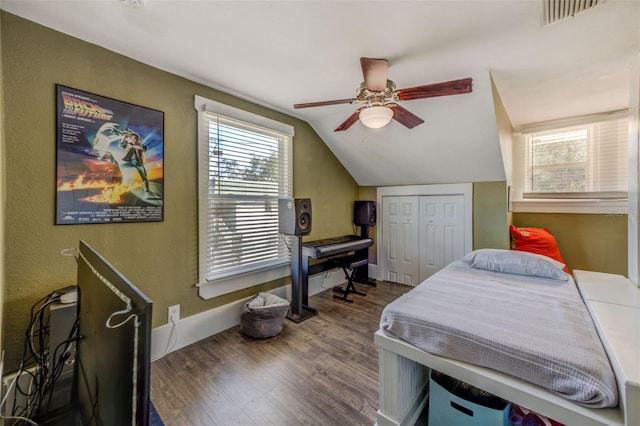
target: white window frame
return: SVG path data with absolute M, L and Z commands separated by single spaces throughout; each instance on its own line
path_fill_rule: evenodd
M 542 213 L 573 213 L 619 215 L 626 215 L 628 211 L 628 197 L 608 197 L 596 198 L 597 194 L 592 198 L 549 195 L 547 198 L 525 198 L 524 194 L 525 182 L 525 157 L 524 150 L 526 145 L 524 142 L 525 134 L 574 126 L 610 119 L 628 118 L 628 109 L 609 113 L 599 114 L 566 120 L 561 120 L 514 129 L 513 142 L 513 166 L 512 185 L 509 195 L 509 210 L 513 212 Z M 591 167 L 587 167 L 587 178 L 590 178 Z M 595 163 L 589 166 L 594 167 Z
M 286 178 L 292 181 L 293 171 L 292 142 L 294 134 L 294 127 L 271 119 L 196 95 L 194 105 L 198 113 L 198 159 L 199 225 L 199 281 L 197 285 L 199 294 L 204 299 L 209 299 L 264 283 L 286 277 L 290 275 L 290 258 L 284 259 L 260 269 L 243 270 L 228 276 L 207 277 L 207 240 L 206 236 L 208 223 L 206 217 L 208 208 L 209 176 L 208 164 L 209 156 L 209 144 L 208 135 L 204 134 L 203 127 L 204 120 L 209 120 L 203 115 L 208 112 L 288 135 L 288 145 L 285 150 L 289 167 Z M 281 197 L 292 197 L 292 182 L 289 186 L 289 193 L 280 194 Z

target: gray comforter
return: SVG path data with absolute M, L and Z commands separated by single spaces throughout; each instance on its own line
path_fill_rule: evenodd
M 433 354 L 497 370 L 545 388 L 571 401 L 592 408 L 612 407 L 617 405 L 618 398 L 615 377 L 592 321 L 573 280 L 561 281 L 473 269 L 460 260 L 440 271 L 418 286 L 388 305 L 382 313 L 380 326 L 383 331 L 408 342 L 420 349 Z

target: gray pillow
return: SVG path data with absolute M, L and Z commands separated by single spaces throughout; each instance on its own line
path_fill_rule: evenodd
M 473 251 L 464 256 L 462 260 L 474 268 L 498 272 L 553 279 L 564 281 L 568 281 L 569 275 L 563 270 L 564 264 L 546 256 L 527 252 L 512 250 L 490 249 L 482 249 Z

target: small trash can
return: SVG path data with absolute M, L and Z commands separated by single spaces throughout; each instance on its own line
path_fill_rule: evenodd
M 259 338 L 273 337 L 282 331 L 283 322 L 289 308 L 289 301 L 272 294 L 261 292 L 244 304 L 241 313 L 241 318 L 240 331 L 249 336 Z

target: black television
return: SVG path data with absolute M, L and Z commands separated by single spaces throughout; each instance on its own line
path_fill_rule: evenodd
M 83 425 L 128 425 L 149 426 L 150 408 L 150 372 L 152 301 L 97 252 L 84 241 L 80 241 L 79 249 L 77 279 L 78 291 L 79 338 L 77 346 L 76 370 L 73 393 L 76 422 Z

